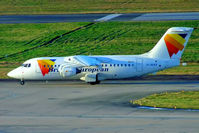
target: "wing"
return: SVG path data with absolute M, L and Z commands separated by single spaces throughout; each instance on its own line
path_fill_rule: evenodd
M 82 55 L 78 55 L 77 56 L 73 56 L 65 57 L 64 60 L 67 64 L 68 63 L 73 64 L 80 67 L 81 66 L 99 66 L 102 62 L 98 60 L 94 57 L 86 56 Z

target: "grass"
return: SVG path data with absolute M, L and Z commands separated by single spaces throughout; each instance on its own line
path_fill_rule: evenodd
M 81 26 L 85 24 L 86 23 L 78 23 L 74 22 L 76 23 L 62 23 L 42 24 L 0 24 L 0 45 L 1 49 L 3 49 L 0 53 L 0 57 L 8 55 L 13 53 L 22 51 L 26 49 L 40 45 L 45 42 L 51 39 L 52 38 L 62 34 L 76 28 Z
M 180 91 L 182 92 L 177 92 L 167 93 L 167 92 L 159 94 L 154 94 L 138 100 L 132 101 L 130 102 L 133 104 L 135 104 L 145 106 L 157 107 L 166 108 L 172 108 L 189 109 L 199 109 L 199 91 Z
M 114 55 L 119 54 L 124 55 L 141 54 L 149 51 L 158 41 L 168 28 L 176 26 L 199 27 L 199 21 L 163 21 L 159 22 L 111 22 L 97 23 L 82 29 L 78 30 L 66 35 L 62 35 L 78 27 L 89 24 L 87 22 L 75 23 L 33 24 L 0 24 L 0 47 L 1 51 L 0 54 L 0 58 L 5 57 L 9 55 L 14 53 L 18 53 L 17 55 L 1 59 L 0 60 L 0 69 L 5 67 L 9 68 L 17 65 L 31 58 L 37 57 L 48 56 L 57 56 L 80 55 L 78 54 L 87 55 Z M 186 74 L 198 74 L 199 52 L 199 33 L 197 29 L 193 33 L 190 39 L 187 47 L 184 53 L 182 58 L 182 62 L 193 63 L 184 67 L 169 69 L 169 71 L 165 71 L 158 73 L 161 74 L 181 73 Z M 38 47 L 48 42 L 59 35 L 58 38 L 44 46 Z M 36 47 L 38 48 L 31 50 L 28 49 Z M 26 51 L 22 53 L 22 51 Z
M 135 13 L 142 12 L 176 12 L 199 11 L 199 0 L 145 0 L 93 0 L 50 0 L 52 1 L 46 0 L 1 0 L 0 3 L 0 14 L 61 14 L 82 13 L 128 13 L 137 12 Z
M 174 21 L 170 22 L 166 21 L 165 22 L 161 21 L 162 22 L 113 22 L 97 23 L 89 27 L 78 30 L 67 35 L 61 37 L 57 39 L 45 46 L 19 54 L 15 56 L 2 59 L 0 61 L 18 62 L 22 62 L 28 59 L 36 57 L 45 56 L 62 56 L 83 54 L 86 55 L 113 55 L 120 54 L 124 55 L 133 54 L 141 54 L 149 51 L 158 41 L 166 31 L 170 27 L 176 26 L 199 27 L 199 21 Z M 83 22 L 81 23 L 67 23 L 45 24 L 4 24 L 0 25 L 1 30 L 0 33 L 0 48 L 3 49 L 0 53 L 0 57 L 4 57 L 7 55 L 26 50 L 27 49 L 44 44 L 53 38 L 69 31 L 80 26 L 88 24 Z M 199 37 L 198 39 L 199 33 L 197 29 L 193 33 L 184 54 L 183 53 L 182 62 L 199 62 Z
M 199 63 L 188 63 L 188 65 L 186 66 L 181 66 L 183 65 L 180 66 L 168 69 L 158 72 L 156 73 L 159 75 L 166 75 L 164 74 L 169 75 L 199 75 Z

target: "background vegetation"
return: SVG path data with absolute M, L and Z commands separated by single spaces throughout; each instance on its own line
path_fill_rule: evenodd
M 168 28 L 176 26 L 195 27 L 199 27 L 199 21 L 174 21 L 170 22 L 166 21 L 165 22 L 111 22 L 97 23 L 89 26 L 85 28 L 80 29 L 65 35 L 69 31 L 81 26 L 89 24 L 84 22 L 78 23 L 70 23 L 36 24 L 0 24 L 0 47 L 2 50 L 0 53 L 0 58 L 8 56 L 7 58 L 0 59 L 0 62 L 5 61 L 13 61 L 22 62 L 25 60 L 36 57 L 45 56 L 62 56 L 83 54 L 86 55 L 114 55 L 119 54 L 123 55 L 134 54 L 141 54 L 147 52 L 152 49 Z M 199 37 L 198 39 L 199 33 L 197 29 L 193 33 L 189 41 L 188 45 L 182 58 L 182 62 L 194 62 L 199 63 Z M 9 55 L 15 53 L 19 54 L 9 57 Z M 36 49 L 30 50 L 29 49 L 34 47 L 38 47 Z M 41 46 L 46 43 L 48 45 Z M 53 38 L 57 38 L 52 41 Z M 24 51 L 24 53 L 20 53 Z
M 143 12 L 172 12 L 193 11 L 199 11 L 199 0 L 1 0 L 0 3 L 0 14 L 59 14 L 80 13 L 122 13 Z

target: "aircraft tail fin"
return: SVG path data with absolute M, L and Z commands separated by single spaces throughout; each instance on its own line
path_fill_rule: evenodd
M 159 41 L 154 47 L 152 50 L 147 53 L 148 56 L 152 58 L 172 59 L 180 59 L 190 37 L 192 32 L 193 32 L 194 28 L 182 27 L 173 27 L 167 30 L 167 31 L 162 37 Z

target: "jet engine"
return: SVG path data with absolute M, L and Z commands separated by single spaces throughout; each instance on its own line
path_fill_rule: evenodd
M 78 73 L 77 68 L 73 67 L 65 66 L 66 65 L 61 65 L 58 70 L 59 70 L 60 75 L 63 77 L 70 77 L 76 75 Z

